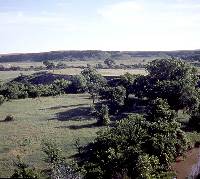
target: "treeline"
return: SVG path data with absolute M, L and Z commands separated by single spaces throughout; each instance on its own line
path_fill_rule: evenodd
M 0 57 L 0 62 L 12 62 L 29 61 L 33 61 L 40 62 L 48 60 L 58 61 L 59 60 L 63 60 L 67 61 L 74 60 L 85 60 L 85 61 L 93 59 L 94 60 L 104 60 L 108 58 L 115 59 L 113 60 L 124 59 L 130 59 L 138 57 L 142 58 L 146 58 L 153 57 L 151 58 L 166 57 L 174 57 L 185 58 L 190 59 L 194 57 L 199 59 L 200 55 L 200 54 L 199 50 L 183 51 L 171 51 L 167 52 L 159 51 L 103 51 L 93 50 L 83 51 L 79 51 L 73 50 L 75 51 L 55 51 L 39 53 L 18 54 L 2 55 Z
M 79 68 L 84 69 L 86 66 L 81 65 L 77 66 L 71 65 L 67 65 L 67 64 L 63 62 L 59 62 L 56 64 L 55 62 L 51 61 L 43 61 L 43 66 L 35 66 L 25 67 L 15 66 L 5 67 L 2 65 L 0 65 L 0 71 L 34 71 L 51 70 L 63 69 L 72 68 Z M 146 66 L 146 65 L 141 63 L 129 65 L 123 64 L 116 64 L 114 60 L 110 59 L 105 59 L 103 63 L 99 63 L 93 66 L 89 64 L 87 64 L 87 67 L 92 67 L 98 69 L 130 69 L 145 68 Z
M 2 105 L 3 101 L 14 99 L 34 98 L 39 97 L 55 96 L 57 95 L 69 93 L 76 93 L 85 92 L 86 88 L 86 84 L 84 84 L 84 79 L 82 79 L 82 76 L 77 75 L 72 78 L 71 81 L 63 79 L 58 79 L 54 81 L 50 84 L 32 84 L 27 81 L 19 82 L 14 81 L 5 83 L 1 82 L 0 87 L 0 99 Z
M 52 61 L 63 60 L 67 61 L 74 60 L 85 60 L 85 61 L 93 59 L 94 60 L 104 60 L 108 58 L 117 59 L 129 59 L 133 57 L 146 57 L 157 56 L 159 52 L 139 52 L 123 51 L 125 52 L 119 51 L 103 51 L 93 50 L 83 51 L 79 51 L 73 50 L 75 51 L 55 51 L 39 53 L 20 54 L 2 55 L 0 57 L 0 62 L 10 62 L 29 61 L 35 61 L 40 62 L 48 60 L 54 60 Z

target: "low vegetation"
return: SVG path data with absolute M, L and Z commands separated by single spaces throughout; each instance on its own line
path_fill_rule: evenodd
M 90 179 L 95 178 L 99 179 L 128 178 L 144 179 L 153 178 L 168 178 L 176 176 L 171 169 L 172 162 L 175 162 L 177 157 L 184 155 L 184 152 L 197 145 L 200 140 L 198 136 L 199 128 L 199 97 L 198 76 L 197 71 L 194 67 L 179 59 L 172 58 L 168 59 L 160 59 L 150 62 L 146 67 L 148 75 L 134 75 L 128 73 L 115 78 L 105 78 L 94 68 L 90 66 L 82 70 L 81 74 L 69 78 L 55 79 L 51 82 L 47 84 L 33 84 L 32 76 L 22 76 L 21 82 L 14 80 L 10 82 L 1 83 L 0 93 L 2 100 L 0 109 L 9 103 L 15 103 L 14 99 L 30 100 L 21 98 L 36 98 L 32 100 L 47 99 L 36 97 L 46 96 L 50 99 L 58 100 L 64 94 L 68 100 L 72 97 L 82 96 L 86 95 L 88 99 L 78 98 L 79 99 L 72 98 L 71 109 L 66 112 L 62 111 L 57 114 L 57 121 L 65 121 L 65 125 L 71 123 L 75 119 L 79 118 L 78 122 L 83 124 L 83 126 L 78 126 L 70 125 L 66 131 L 58 134 L 64 128 L 57 128 L 53 130 L 53 136 L 48 128 L 52 125 L 58 125 L 58 123 L 52 124 L 46 121 L 46 117 L 41 117 L 45 114 L 37 109 L 37 115 L 41 115 L 34 128 L 41 129 L 41 124 L 46 125 L 43 132 L 50 138 L 62 138 L 62 144 L 58 144 L 45 141 L 40 136 L 40 141 L 43 145 L 38 148 L 45 153 L 47 159 L 43 160 L 43 169 L 38 169 L 25 164 L 19 161 L 13 176 L 18 177 L 30 176 L 38 178 L 37 174 L 52 178 L 83 178 Z M 77 151 L 72 154 L 70 161 L 64 150 L 62 151 L 57 145 L 61 146 L 70 144 L 63 140 L 68 140 L 74 138 Z M 91 134 L 87 134 L 89 141 L 82 143 L 79 137 L 88 130 Z M 190 122 L 181 121 L 178 116 L 180 112 L 188 116 Z M 104 62 L 109 68 L 114 66 L 116 63 L 108 58 Z M 46 68 L 54 68 L 52 62 L 45 62 Z M 76 137 L 70 135 L 69 129 L 77 131 Z M 17 123 L 19 116 L 11 123 L 7 124 Z M 32 109 L 29 105 L 28 111 L 34 112 L 34 108 Z M 57 109 L 65 110 L 66 106 L 62 106 Z M 31 120 L 23 119 L 26 125 Z M 82 99 L 88 101 L 81 106 Z M 50 107 L 53 111 L 58 108 Z M 73 104 L 76 99 L 78 104 Z M 80 107 L 74 109 L 74 105 Z M 92 123 L 88 120 L 93 118 Z M 39 135 L 37 130 L 34 134 Z M 10 102 L 3 103 L 5 100 Z

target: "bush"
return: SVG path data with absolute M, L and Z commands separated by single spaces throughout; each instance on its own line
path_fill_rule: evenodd
M 51 164 L 57 163 L 63 160 L 62 154 L 60 153 L 62 153 L 61 149 L 57 147 L 57 145 L 54 141 L 48 140 L 43 140 L 42 143 L 42 151 L 46 154 L 46 158 L 45 161 Z
M 127 118 L 120 121 L 114 127 L 110 128 L 109 127 L 99 132 L 95 141 L 84 148 L 81 154 L 82 160 L 80 164 L 86 171 L 86 179 L 97 174 L 101 178 L 114 178 L 119 175 L 134 178 L 156 178 L 163 172 L 169 171 L 172 162 L 188 148 L 188 141 L 183 131 L 181 130 L 180 125 L 176 120 L 174 112 L 169 106 L 165 100 L 157 99 L 152 103 L 146 116 L 132 115 Z M 106 112 L 106 106 L 102 107 Z
M 15 168 L 13 175 L 9 178 L 24 178 L 37 179 L 41 178 L 39 177 L 39 173 L 34 169 L 36 168 L 30 168 L 30 166 L 24 162 L 19 158 L 19 155 L 18 158 L 16 159 L 18 159 L 16 163 L 15 161 L 15 165 L 16 169 Z
M 191 116 L 189 120 L 189 126 L 198 131 L 200 131 L 200 109 L 197 110 L 192 112 Z
M 7 115 L 4 120 L 6 122 L 14 121 L 15 120 L 14 116 L 10 115 Z
M 110 121 L 109 113 L 109 109 L 107 105 L 102 105 L 99 111 L 96 112 L 97 116 L 99 119 L 98 124 L 103 125 L 109 125 Z

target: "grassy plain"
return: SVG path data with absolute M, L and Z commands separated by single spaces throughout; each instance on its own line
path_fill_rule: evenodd
M 69 66 L 74 66 L 76 67 L 81 66 L 85 66 L 86 68 L 87 64 L 89 64 L 95 66 L 97 64 L 104 64 L 104 61 L 102 60 L 94 59 L 92 60 L 79 60 L 67 61 L 63 60 L 60 62 L 64 63 Z M 140 57 L 136 57 L 133 59 L 123 59 L 115 60 L 115 63 L 118 65 L 123 64 L 127 65 L 131 65 L 138 64 L 138 63 L 145 64 L 156 58 L 152 57 L 144 58 Z M 26 61 L 24 62 L 8 62 L 0 63 L 0 65 L 3 65 L 4 67 L 19 66 L 25 68 L 27 68 L 31 66 L 37 67 L 40 66 L 44 66 L 42 62 L 38 62 Z M 56 64 L 60 61 L 54 61 L 55 65 Z
M 132 74 L 138 74 L 145 75 L 148 73 L 144 70 L 146 69 L 125 69 L 127 70 L 121 69 L 98 69 L 97 71 L 104 76 L 119 76 L 124 74 L 128 72 Z M 69 75 L 73 75 L 80 74 L 83 69 L 79 68 L 69 68 L 65 69 L 55 70 L 50 70 L 50 72 L 56 74 Z
M 29 163 L 33 164 L 37 163 L 36 167 L 43 167 L 43 155 L 41 151 L 41 141 L 48 138 L 57 140 L 56 141 L 63 150 L 66 156 L 70 157 L 76 152 L 73 141 L 79 137 L 82 144 L 86 144 L 94 138 L 99 128 L 94 125 L 96 121 L 89 113 L 89 108 L 92 102 L 87 94 L 71 95 L 66 95 L 54 97 L 47 97 L 32 99 L 13 100 L 5 103 L 0 107 L 0 177 L 9 177 L 13 170 L 12 161 L 18 155 L 24 158 L 25 161 L 29 161 Z M 16 119 L 12 122 L 2 122 L 2 121 L 8 113 L 14 115 Z
M 4 81 L 8 81 L 13 79 L 19 76 L 21 73 L 25 75 L 29 75 L 35 73 L 35 71 L 0 71 L 0 80 Z

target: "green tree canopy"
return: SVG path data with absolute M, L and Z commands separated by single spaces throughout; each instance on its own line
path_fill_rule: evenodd
M 156 99 L 151 105 L 145 118 L 138 115 L 129 117 L 118 122 L 115 127 L 106 129 L 99 132 L 95 141 L 87 146 L 82 154 L 83 158 L 80 162 L 86 171 L 86 178 L 91 178 L 95 176 L 98 178 L 105 178 L 126 177 L 141 179 L 139 178 L 159 178 L 158 175 L 163 172 L 168 170 L 170 168 L 170 164 L 174 161 L 177 156 L 182 154 L 187 148 L 187 140 L 184 133 L 180 128 L 180 124 L 175 119 L 174 111 L 170 109 L 166 101 L 161 99 Z
M 190 109 L 195 109 L 198 105 L 198 98 L 197 83 L 198 79 L 197 75 L 197 71 L 195 68 L 183 61 L 174 59 L 161 59 L 152 61 L 147 67 L 148 75 L 146 76 L 141 76 L 135 80 L 134 85 L 135 94 L 139 97 L 146 97 L 150 99 L 162 98 L 167 100 L 169 104 L 173 109 L 177 110 L 185 108 Z
M 94 103 L 96 98 L 98 97 L 100 90 L 106 86 L 106 79 L 94 69 L 90 67 L 88 68 L 86 68 L 80 73 L 85 77 L 86 81 L 87 89 L 91 96 L 93 100 L 93 104 Z

